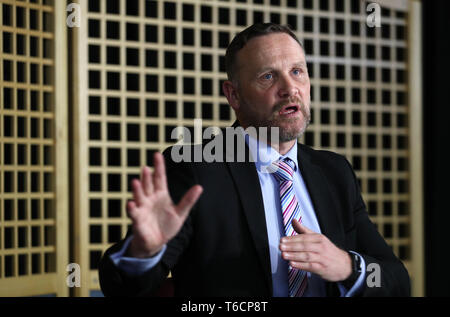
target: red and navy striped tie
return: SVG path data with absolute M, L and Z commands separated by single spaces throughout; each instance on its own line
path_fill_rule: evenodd
M 273 163 L 275 170 L 273 174 L 275 178 L 279 183 L 281 208 L 283 216 L 284 227 L 286 236 L 296 235 L 297 233 L 292 226 L 292 220 L 296 219 L 302 224 L 302 218 L 300 212 L 299 204 L 294 192 L 293 183 L 293 175 L 295 168 L 295 162 L 288 158 L 283 159 L 285 160 L 280 160 Z M 302 296 L 307 286 L 307 279 L 306 272 L 301 270 L 296 269 L 289 266 L 288 276 L 289 278 L 289 295 L 292 297 L 298 297 Z

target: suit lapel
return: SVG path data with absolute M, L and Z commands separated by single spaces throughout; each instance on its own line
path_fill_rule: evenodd
M 344 244 L 344 235 L 342 229 L 342 220 L 337 216 L 336 206 L 332 199 L 332 197 L 327 180 L 319 166 L 315 164 L 309 153 L 303 150 L 302 146 L 299 143 L 298 152 L 298 157 L 299 167 L 314 207 L 315 212 L 319 223 L 322 234 L 326 236 L 335 244 L 342 247 Z
M 256 250 L 258 257 L 263 269 L 267 286 L 272 296 L 272 281 L 270 259 L 269 247 L 263 200 L 258 176 L 256 169 L 255 164 L 247 159 L 245 162 L 227 162 L 231 175 L 235 183 L 249 228 Z M 246 144 L 246 158 L 249 158 L 249 150 Z

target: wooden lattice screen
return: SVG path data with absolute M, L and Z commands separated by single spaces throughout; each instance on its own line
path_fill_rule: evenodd
M 301 141 L 316 148 L 329 149 L 345 155 L 353 165 L 360 183 L 370 216 L 395 252 L 405 263 L 412 277 L 414 294 L 423 294 L 422 193 L 420 141 L 420 96 L 417 82 L 420 66 L 420 2 L 415 0 L 377 1 L 381 6 L 381 27 L 368 27 L 367 22 L 367 1 L 357 0 L 158 0 L 79 0 L 80 27 L 67 28 L 64 1 L 16 1 L 0 0 L 0 80 L 0 295 L 68 294 L 65 286 L 66 266 L 69 261 L 69 238 L 71 233 L 72 260 L 81 266 L 82 288 L 75 288 L 75 295 L 89 296 L 99 289 L 97 265 L 104 250 L 125 235 L 129 223 L 125 210 L 126 200 L 130 198 L 130 179 L 138 176 L 141 165 L 152 165 L 152 154 L 174 143 L 170 136 L 176 126 L 194 127 L 194 119 L 202 119 L 203 126 L 229 126 L 235 118 L 221 91 L 221 84 L 226 78 L 224 63 L 225 48 L 235 34 L 254 22 L 273 22 L 291 25 L 304 44 L 312 86 L 312 123 Z M 66 64 L 70 47 L 70 68 Z M 66 39 L 67 31 L 71 36 L 69 46 Z M 73 176 L 69 183 L 68 168 Z

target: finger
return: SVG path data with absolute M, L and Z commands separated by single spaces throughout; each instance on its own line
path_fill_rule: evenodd
M 316 262 L 302 262 L 290 261 L 289 264 L 292 267 L 301 270 L 313 273 L 320 275 L 319 273 L 323 272 L 322 271 L 322 265 Z
M 315 243 L 319 243 L 323 241 L 323 235 L 316 233 L 310 233 L 308 234 L 301 234 L 289 236 L 282 237 L 280 241 L 280 243 L 286 244 L 291 243 L 303 243 L 308 242 Z
M 203 191 L 203 189 L 200 185 L 196 185 L 189 189 L 189 190 L 183 197 L 179 203 L 176 207 L 177 212 L 180 217 L 182 218 L 186 218 L 189 213 L 189 212 L 200 196 Z
M 153 181 L 154 189 L 157 190 L 166 190 L 167 188 L 167 184 L 165 166 L 164 158 L 161 153 L 157 152 L 156 151 L 154 155 L 155 171 Z
M 280 243 L 279 249 L 283 252 L 315 252 L 319 253 L 321 251 L 321 247 L 320 244 L 312 242 L 298 242 L 294 243 Z
M 292 226 L 295 231 L 300 234 L 309 233 L 313 233 L 315 232 L 311 230 L 305 226 L 295 219 L 293 219 L 292 222 Z
M 126 209 L 129 216 L 133 221 L 135 221 L 137 217 L 137 207 L 134 201 L 131 200 L 127 202 Z
M 321 257 L 318 253 L 312 252 L 282 252 L 281 254 L 283 259 L 288 260 L 286 261 L 301 262 L 320 262 Z
M 151 173 L 150 169 L 146 166 L 145 165 L 142 169 L 141 176 L 141 180 L 143 188 L 144 193 L 147 195 L 151 195 L 153 192 L 153 186 L 151 178 Z
M 145 199 L 145 195 L 143 190 L 141 182 L 137 179 L 133 179 L 132 181 L 133 199 L 135 202 L 137 206 L 141 206 Z

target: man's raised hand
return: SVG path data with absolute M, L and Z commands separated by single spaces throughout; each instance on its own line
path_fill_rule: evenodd
M 133 236 L 126 255 L 141 258 L 150 257 L 159 252 L 166 243 L 176 235 L 181 228 L 195 202 L 197 201 L 203 190 L 200 185 L 195 185 L 188 190 L 177 205 L 174 204 L 169 194 L 166 176 L 164 158 L 161 153 L 156 152 L 154 156 L 154 171 L 153 175 L 148 167 L 143 167 L 140 180 L 134 178 L 132 182 L 133 200 L 128 202 L 127 207 L 128 214 L 132 221 L 132 228 Z

